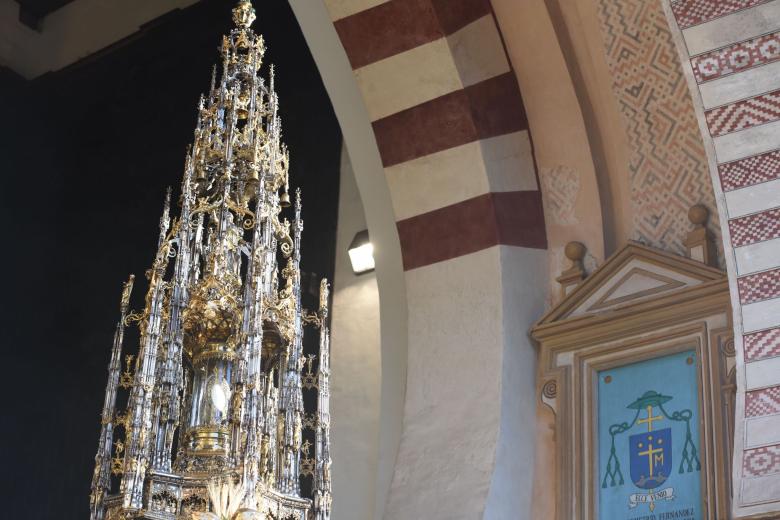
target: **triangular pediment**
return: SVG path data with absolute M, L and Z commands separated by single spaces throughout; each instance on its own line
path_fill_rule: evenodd
M 582 316 L 600 314 L 614 311 L 642 303 L 674 291 L 678 291 L 712 281 L 724 279 L 725 275 L 722 271 L 693 260 L 636 243 L 631 242 L 611 257 L 539 321 L 540 325 Z

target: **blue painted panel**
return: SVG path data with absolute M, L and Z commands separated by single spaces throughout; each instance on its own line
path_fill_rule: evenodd
M 702 507 L 697 366 L 698 360 L 693 350 L 602 371 L 598 375 L 598 498 L 597 507 L 599 520 L 699 520 L 703 518 Z

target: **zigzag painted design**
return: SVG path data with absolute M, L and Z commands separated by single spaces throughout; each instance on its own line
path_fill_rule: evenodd
M 748 362 L 755 361 L 773 356 L 780 355 L 780 327 L 759 332 L 744 335 L 743 339 L 744 343 L 745 359 Z
M 599 11 L 607 61 L 613 76 L 613 92 L 619 104 L 632 152 L 628 166 L 633 214 L 633 239 L 650 245 L 684 254 L 686 250 L 682 241 L 691 227 L 686 213 L 692 205 L 700 203 L 710 208 L 712 217 L 716 217 L 715 201 L 702 140 L 689 91 L 675 45 L 659 1 L 633 0 L 599 0 Z M 719 238 L 719 227 L 716 219 L 710 223 L 713 233 Z M 719 239 L 715 242 L 721 247 Z
M 780 386 L 751 391 L 747 392 L 745 396 L 745 417 L 757 417 L 776 413 L 780 412 Z
M 714 137 L 757 126 L 780 119 L 780 89 L 772 92 L 706 111 L 705 115 L 711 135 Z

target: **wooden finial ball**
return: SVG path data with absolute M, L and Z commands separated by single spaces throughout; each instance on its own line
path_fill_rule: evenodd
M 566 244 L 564 251 L 565 255 L 570 261 L 575 262 L 581 261 L 584 257 L 586 252 L 586 246 L 580 242 L 573 241 Z
M 691 223 L 697 226 L 701 226 L 706 223 L 709 215 L 708 209 L 704 205 L 698 204 L 693 206 L 689 209 L 688 216 Z

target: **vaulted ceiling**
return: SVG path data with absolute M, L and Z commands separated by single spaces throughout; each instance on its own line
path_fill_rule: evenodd
M 6 68 L 27 79 L 31 79 L 52 71 L 59 70 L 136 33 L 150 22 L 168 13 L 194 4 L 199 0 L 0 0 L 0 68 Z
M 42 19 L 51 12 L 56 10 L 69 3 L 74 0 L 15 0 L 20 6 L 20 20 L 28 26 L 37 27 Z

